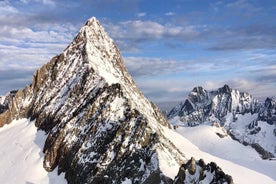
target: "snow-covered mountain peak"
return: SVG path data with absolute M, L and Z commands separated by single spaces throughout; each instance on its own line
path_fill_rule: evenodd
M 104 78 L 109 84 L 118 83 L 122 75 L 121 70 L 124 70 L 124 66 L 118 49 L 114 42 L 108 35 L 98 20 L 94 17 L 91 17 L 86 23 L 80 30 L 78 34 L 74 39 L 72 43 L 65 49 L 64 54 L 65 59 L 69 60 L 69 62 L 75 61 L 82 62 L 82 65 L 86 66 L 92 69 L 97 73 Z
M 222 93 L 226 93 L 230 94 L 232 90 L 229 86 L 230 85 L 225 84 L 224 86 L 218 89 L 218 92 Z
M 95 24 L 99 26 L 100 26 L 100 24 L 96 17 L 92 16 L 94 17 L 89 18 L 86 22 L 85 25 L 91 26 L 89 25 Z
M 207 89 L 206 91 L 203 87 L 199 86 L 194 88 L 193 89 L 190 93 L 188 97 L 189 100 L 193 103 L 199 104 L 200 103 L 207 100 L 208 102 L 209 96 L 209 95 L 207 91 Z
M 207 91 L 201 86 L 196 86 L 198 87 L 194 87 L 192 91 L 193 92 L 203 94 Z

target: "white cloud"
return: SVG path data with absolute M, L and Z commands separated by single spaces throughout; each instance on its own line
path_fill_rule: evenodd
M 255 15 L 259 12 L 262 11 L 262 8 L 256 6 L 251 2 L 247 0 L 235 0 L 237 1 L 230 2 L 225 5 L 226 9 L 230 10 L 233 14 L 236 14 L 240 16 L 251 17 Z
M 139 17 L 145 17 L 147 14 L 145 12 L 141 12 L 136 15 Z
M 203 65 L 190 60 L 169 60 L 159 58 L 141 57 L 125 57 L 124 60 L 128 70 L 133 76 L 138 77 L 159 76 L 165 75 L 168 74 L 175 74 L 179 72 L 185 72 L 198 71 L 206 67 L 206 65 Z
M 184 40 L 188 40 L 193 38 L 197 36 L 199 32 L 195 29 L 198 27 L 190 25 L 181 27 L 181 26 L 168 25 L 170 24 L 163 25 L 157 22 L 151 21 L 146 21 L 136 20 L 134 21 L 125 21 L 115 25 L 110 23 L 106 25 L 107 29 L 109 30 L 112 37 L 119 39 L 125 39 L 138 40 L 136 41 L 143 40 L 153 40 L 162 38 L 166 39 L 167 38 L 176 38 Z
M 14 42 L 12 43 L 18 42 L 22 42 L 26 43 L 31 42 L 29 43 L 40 42 L 45 42 L 47 43 L 52 42 L 56 43 L 57 42 L 67 42 L 72 39 L 72 33 L 70 34 L 64 33 L 63 31 L 45 30 L 34 30 L 28 27 L 20 27 L 20 28 L 9 26 L 4 26 L 0 28 L 0 34 L 1 42 Z M 54 27 L 56 26 L 52 25 L 54 29 Z
M 51 21 L 47 22 L 40 21 L 39 17 L 27 12 L 21 11 L 21 12 L 13 6 L 7 1 L 0 1 L 0 75 L 0 94 L 4 94 L 10 90 L 15 89 L 22 88 L 31 81 L 33 72 L 43 64 L 49 61 L 54 55 L 58 54 L 70 43 L 74 36 L 77 28 L 70 23 L 59 24 Z M 47 4 L 51 4 L 52 1 L 40 1 L 40 3 Z M 13 78 L 8 78 L 9 74 L 12 74 Z
M 147 97 L 152 101 L 156 103 L 161 102 L 167 102 L 178 101 L 178 102 L 182 101 L 186 98 L 189 91 L 191 91 L 191 86 L 193 86 L 189 80 L 190 79 L 185 79 L 165 78 L 167 79 L 162 78 L 158 78 L 150 77 L 152 78 L 147 78 L 142 80 L 138 79 L 134 80 L 137 82 L 138 87 L 142 90 L 146 97 Z
M 21 0 L 19 1 L 25 4 L 34 3 L 32 2 L 40 3 L 46 5 L 52 6 L 56 6 L 56 3 L 52 0 Z
M 172 16 L 176 14 L 173 12 L 166 12 L 165 15 L 168 16 Z
M 18 13 L 18 10 L 9 3 L 9 1 L 0 1 L 0 16 L 7 15 L 11 14 Z
M 170 24 L 163 24 L 153 21 L 129 20 L 131 21 L 126 21 L 120 22 L 116 24 L 110 23 L 105 24 L 104 26 L 114 40 L 120 44 L 119 46 L 125 50 L 122 50 L 128 52 L 131 50 L 139 50 L 139 44 L 148 42 L 152 42 L 158 40 L 166 40 L 166 42 L 185 42 L 190 41 L 196 39 L 201 32 L 197 30 L 202 28 L 199 26 L 188 25 L 184 26 L 178 26 Z

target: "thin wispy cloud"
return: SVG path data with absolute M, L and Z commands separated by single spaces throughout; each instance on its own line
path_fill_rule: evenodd
M 136 16 L 140 17 L 144 17 L 148 14 L 145 12 L 140 12 L 136 14 L 138 15 Z
M 190 41 L 196 39 L 199 35 L 198 29 L 202 29 L 201 28 L 193 25 L 181 26 L 166 24 L 162 24 L 157 22 L 151 21 L 133 20 L 126 21 L 115 23 L 117 24 L 109 23 L 105 24 L 106 29 L 114 40 L 120 44 L 118 45 L 123 47 L 121 48 L 127 48 L 122 51 L 132 51 L 132 48 L 136 48 L 136 50 L 139 50 L 139 45 L 144 43 L 153 42 L 157 40 L 163 40 L 167 42 L 185 42 Z
M 192 65 L 193 61 L 185 61 L 167 60 L 163 60 L 159 58 L 155 58 L 137 57 L 126 57 L 124 60 L 129 72 L 135 77 L 142 77 L 157 76 L 169 74 L 178 72 L 182 72 L 186 70 L 190 70 L 193 66 L 194 69 L 199 69 L 199 68 L 196 64 Z
M 0 1 L 0 16 L 7 15 L 11 13 L 14 14 L 14 13 L 18 13 L 18 10 L 9 3 L 9 1 Z
M 245 26 L 232 28 L 232 29 L 225 30 L 221 30 L 220 36 L 219 37 L 213 36 L 219 40 L 212 45 L 210 45 L 209 49 L 214 50 L 228 50 L 255 49 L 259 49 L 266 48 L 271 49 L 276 47 L 276 37 L 275 39 L 276 31 L 276 26 L 274 25 L 262 25 L 254 24 L 256 25 Z M 215 30 L 211 30 L 206 34 L 214 35 L 216 31 Z
M 25 4 L 34 3 L 40 3 L 45 5 L 56 6 L 56 5 L 55 1 L 51 0 L 21 0 L 19 1 Z
M 254 6 L 254 5 L 249 2 L 251 1 L 245 0 L 236 0 L 238 1 L 234 1 L 226 4 L 225 7 L 231 9 L 231 10 L 240 11 L 244 14 L 247 15 L 251 15 L 255 13 L 257 13 L 262 10 L 262 8 Z
M 48 21 L 40 21 L 39 16 L 29 12 L 22 11 L 22 9 L 16 7 L 9 1 L 1 1 L 0 4 L 0 75 L 0 93 L 3 94 L 13 89 L 19 89 L 31 82 L 34 71 L 40 67 L 43 64 L 47 62 L 54 56 L 60 53 L 73 38 L 77 28 L 70 23 L 64 22 L 64 24 L 59 24 L 50 20 Z M 54 1 L 20 1 L 19 3 L 27 4 L 36 3 L 45 4 L 53 6 Z
M 152 21 L 148 21 L 134 20 L 135 21 L 130 21 L 120 22 L 117 24 L 111 24 L 107 25 L 111 35 L 112 35 L 116 38 L 123 39 L 128 39 L 136 41 L 145 40 L 153 40 L 163 38 L 172 38 L 172 37 L 184 39 L 191 39 L 197 35 L 197 31 L 194 26 L 191 25 L 183 27 L 179 26 L 169 25 L 164 25 L 157 22 Z
M 172 16 L 176 14 L 173 12 L 166 12 L 165 15 L 168 16 Z

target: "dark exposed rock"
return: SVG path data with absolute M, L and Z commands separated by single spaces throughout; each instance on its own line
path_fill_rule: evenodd
M 218 92 L 223 94 L 227 93 L 225 94 L 230 94 L 232 90 L 231 89 L 226 83 L 223 87 L 218 89 Z
M 221 169 L 221 168 L 216 165 L 216 163 L 212 162 L 206 165 L 202 159 L 198 161 L 197 161 L 193 158 L 191 158 L 187 163 L 182 165 L 180 168 L 178 173 L 173 183 L 176 184 L 180 184 L 201 183 L 199 182 L 205 183 L 222 184 L 224 183 L 231 184 L 234 182 L 233 181 L 232 177 L 224 173 Z
M 267 151 L 258 144 L 256 143 L 250 145 L 261 155 L 263 159 L 270 159 L 275 157 L 273 154 L 268 151 Z
M 145 182 L 142 183 L 145 184 L 158 184 L 162 183 L 167 184 L 173 184 L 173 180 L 163 175 L 159 172 L 154 172 L 150 174 L 150 175 Z
M 18 90 L 15 90 L 11 91 L 7 94 L 4 96 L 0 97 L 0 114 L 7 110 L 10 103 L 15 95 L 16 95 L 17 91 Z
M 262 121 L 266 121 L 267 123 L 272 124 L 270 125 L 276 124 L 276 102 L 275 98 L 267 98 L 265 101 L 264 107 L 261 109 L 258 115 L 258 119 Z

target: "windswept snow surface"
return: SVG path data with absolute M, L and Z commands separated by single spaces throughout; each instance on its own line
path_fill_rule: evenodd
M 57 170 L 52 171 L 54 172 L 48 173 L 43 167 L 43 155 L 42 150 L 46 137 L 45 133 L 41 131 L 38 131 L 33 122 L 31 122 L 27 119 L 18 119 L 20 120 L 15 120 L 1 128 L 0 129 L 0 183 L 5 184 L 5 183 L 14 184 L 36 183 L 43 184 L 63 184 L 67 183 L 63 175 L 65 174 L 57 175 Z
M 214 137 L 207 132 L 208 136 L 200 135 L 200 131 L 196 132 L 196 130 L 190 134 L 195 140 L 198 136 L 198 140 L 194 143 L 199 145 L 196 146 L 186 138 L 184 134 L 190 130 L 178 129 L 180 130 L 175 131 L 167 128 L 163 128 L 163 132 L 165 136 L 169 138 L 172 142 L 180 151 L 184 153 L 187 158 L 193 157 L 197 160 L 203 158 L 206 163 L 211 162 L 216 162 L 220 168 L 221 167 L 223 171 L 233 177 L 234 183 L 241 184 L 247 183 L 254 184 L 266 183 L 267 184 L 275 184 L 276 162 L 274 161 L 264 161 L 260 160 L 259 156 L 250 148 L 240 146 L 239 143 L 235 144 L 227 137 L 225 140 L 225 144 L 221 144 L 217 143 L 220 138 L 216 135 L 218 138 Z M 178 170 L 168 166 L 168 168 L 162 170 L 165 175 L 171 174 L 173 172 L 177 174 Z M 207 149 L 208 145 L 210 145 L 213 147 Z M 168 173 L 165 172 L 170 169 L 172 170 Z M 230 145 L 226 145 L 228 141 Z M 265 170 L 261 172 L 262 168 L 261 167 Z

